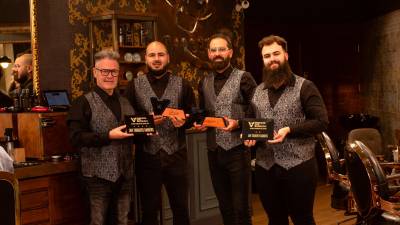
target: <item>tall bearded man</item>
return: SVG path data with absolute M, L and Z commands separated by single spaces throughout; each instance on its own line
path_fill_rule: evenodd
M 311 225 L 315 224 L 313 216 L 313 205 L 318 176 L 316 160 L 314 156 L 314 150 L 315 144 L 314 135 L 327 129 L 328 123 L 327 112 L 322 98 L 316 86 L 310 81 L 293 74 L 288 62 L 287 43 L 282 37 L 271 35 L 262 39 L 259 44 L 264 65 L 263 74 L 263 83 L 256 88 L 251 104 L 257 118 L 267 118 L 274 119 L 275 134 L 273 140 L 266 142 L 257 142 L 256 149 L 256 184 L 262 204 L 269 218 L 269 225 L 289 225 L 289 216 L 295 225 Z M 256 145 L 255 141 L 246 140 L 244 145 L 251 146 Z
M 207 143 L 209 166 L 212 183 L 219 203 L 219 207 L 223 218 L 224 225 L 247 225 L 251 224 L 249 197 L 251 173 L 251 154 L 249 149 L 244 146 L 240 138 L 240 129 L 238 129 L 238 121 L 246 116 L 250 102 L 256 83 L 250 73 L 234 68 L 230 63 L 233 53 L 231 41 L 229 37 L 223 34 L 215 34 L 210 39 L 208 51 L 208 57 L 212 64 L 213 70 L 200 81 L 198 89 L 200 102 L 200 107 L 205 110 L 206 116 L 217 117 L 224 117 L 228 124 L 225 128 L 208 128 L 198 124 L 194 124 L 196 129 L 202 131 L 207 131 Z

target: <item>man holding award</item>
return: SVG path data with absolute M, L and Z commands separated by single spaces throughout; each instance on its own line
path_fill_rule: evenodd
M 93 70 L 93 75 L 96 81 L 96 86 L 94 90 L 76 99 L 72 105 L 67 118 L 67 123 L 70 130 L 70 138 L 73 145 L 80 148 L 81 152 L 81 169 L 84 181 L 88 191 L 91 211 L 91 225 L 115 224 L 122 225 L 127 225 L 128 221 L 128 215 L 133 187 L 133 159 L 132 138 L 133 134 L 129 134 L 125 132 L 126 127 L 124 116 L 134 114 L 134 111 L 126 98 L 119 96 L 115 89 L 118 83 L 119 67 L 118 61 L 119 54 L 113 51 L 105 50 L 96 53 L 94 57 L 95 63 Z M 111 218 L 106 217 L 111 214 Z
M 136 171 L 143 212 L 143 225 L 158 225 L 158 214 L 161 204 L 161 186 L 164 184 L 173 214 L 173 225 L 189 225 L 188 198 L 187 159 L 185 136 L 185 115 L 182 111 L 189 112 L 194 102 L 194 94 L 189 82 L 179 76 L 175 76 L 168 70 L 169 56 L 166 46 L 162 42 L 154 41 L 147 45 L 145 59 L 148 70 L 147 75 L 141 75 L 133 79 L 128 86 L 126 96 L 139 114 L 146 115 L 153 114 L 157 133 L 156 135 L 150 136 L 141 144 L 136 156 Z
M 315 224 L 313 216 L 313 205 L 318 175 L 316 160 L 314 156 L 315 141 L 313 135 L 326 130 L 328 125 L 328 116 L 323 100 L 316 86 L 310 81 L 296 75 L 292 72 L 288 62 L 287 43 L 282 37 L 271 35 L 262 39 L 259 44 L 264 65 L 263 72 L 263 83 L 256 88 L 252 101 L 252 108 L 258 118 L 265 118 L 273 120 L 275 132 L 273 139 L 266 141 L 258 141 L 256 147 L 256 182 L 261 201 L 269 219 L 269 225 L 288 225 L 289 215 L 294 225 L 310 225 Z M 254 140 L 246 140 L 245 145 L 250 146 L 256 144 Z
M 195 123 L 195 129 L 202 131 L 207 131 L 207 143 L 209 166 L 212 181 L 215 192 L 219 202 L 219 206 L 223 219 L 224 225 L 251 225 L 250 204 L 249 200 L 251 172 L 251 154 L 249 149 L 244 146 L 240 136 L 240 129 L 238 129 L 238 120 L 244 118 L 248 108 L 256 83 L 250 73 L 234 68 L 230 63 L 233 53 L 230 37 L 224 34 L 215 34 L 210 38 L 208 51 L 208 55 L 213 67 L 213 71 L 207 75 L 200 81 L 198 89 L 199 94 L 200 106 L 206 112 L 206 117 L 201 124 Z

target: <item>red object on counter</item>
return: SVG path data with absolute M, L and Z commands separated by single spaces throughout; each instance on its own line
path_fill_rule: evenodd
M 50 109 L 48 107 L 40 106 L 36 106 L 32 108 L 31 107 L 31 112 L 50 112 Z

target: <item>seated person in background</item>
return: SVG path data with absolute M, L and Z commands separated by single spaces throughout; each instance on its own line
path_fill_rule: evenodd
M 1 145 L 0 147 L 0 171 L 3 171 L 13 173 L 14 171 L 13 165 L 13 161 L 6 151 L 4 149 Z
M 29 93 L 32 93 L 33 89 L 33 79 L 32 54 L 23 54 L 19 56 L 16 59 L 12 68 L 12 75 L 14 80 L 10 87 L 8 91 L 9 95 L 11 96 L 11 95 L 16 89 L 18 93 L 19 92 L 23 89 L 29 89 Z

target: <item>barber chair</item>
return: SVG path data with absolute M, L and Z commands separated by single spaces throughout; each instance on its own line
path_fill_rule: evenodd
M 20 225 L 20 216 L 19 199 L 18 182 L 12 173 L 0 171 L 0 225 Z
M 345 158 L 348 175 L 351 185 L 351 192 L 356 203 L 356 207 L 358 212 L 358 224 L 374 225 L 383 224 L 396 224 L 400 223 L 400 199 L 397 194 L 400 189 L 400 186 L 391 186 L 389 181 L 400 179 L 400 174 L 392 175 L 387 176 L 383 170 L 382 165 L 387 166 L 390 164 L 380 164 L 370 148 L 360 141 L 355 141 L 348 144 L 345 151 Z
M 351 195 L 350 190 L 350 183 L 348 179 L 347 175 L 344 174 L 343 163 L 344 165 L 344 159 L 340 159 L 339 153 L 331 139 L 325 132 L 321 132 L 323 133 L 317 135 L 318 140 L 324 153 L 326 164 L 328 178 L 328 182 L 334 184 L 334 188 L 340 188 L 341 190 L 345 190 L 345 195 L 344 199 L 346 202 L 345 215 L 350 215 L 355 213 L 354 201 Z M 338 222 L 337 225 L 341 224 L 356 218 L 357 217 L 352 217 Z M 333 209 L 337 207 L 332 206 Z M 346 197 L 346 192 L 348 193 Z
M 377 129 L 373 128 L 357 128 L 359 129 L 354 129 L 349 132 L 348 137 L 348 143 L 352 143 L 357 140 L 362 142 L 373 151 L 373 152 L 379 161 L 383 161 L 385 152 L 384 151 L 382 139 L 380 132 Z

